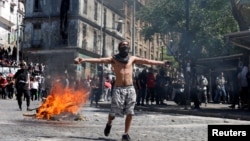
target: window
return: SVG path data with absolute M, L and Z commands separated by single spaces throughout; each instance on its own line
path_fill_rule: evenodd
M 4 9 L 5 5 L 5 1 L 2 1 L 2 4 L 0 6 L 2 6 Z
M 112 29 L 115 29 L 115 14 L 113 12 L 112 17 Z
M 10 7 L 10 11 L 13 15 L 14 10 L 14 6 L 12 4 Z
M 94 36 L 93 45 L 94 49 L 93 47 L 93 52 L 97 53 L 98 50 L 97 45 L 97 33 L 98 32 L 94 31 Z
M 87 3 L 88 5 L 87 0 L 84 0 L 83 13 L 86 14 L 87 14 Z
M 86 24 L 83 24 L 82 27 L 82 37 L 83 35 L 82 44 L 82 48 L 86 49 L 87 45 L 87 39 L 86 41 L 87 32 L 87 28 Z
M 98 9 L 98 4 L 99 3 L 95 2 L 94 7 L 94 20 L 97 20 L 97 17 L 98 13 L 97 15 Z
M 130 36 L 131 34 L 131 27 L 130 22 L 127 22 L 127 32 Z
M 11 34 L 9 33 L 8 33 L 8 44 L 10 44 L 11 40 L 10 42 L 11 38 Z
M 40 0 L 35 0 L 34 5 L 34 12 L 41 12 L 41 7 Z
M 137 46 L 135 46 L 135 51 L 134 49 L 135 55 L 138 55 L 138 53 L 137 49 L 138 51 Z
M 115 42 L 113 38 L 112 41 L 112 54 L 115 54 Z
M 40 23 L 35 23 L 37 24 L 33 24 L 33 37 L 32 35 L 33 38 L 32 43 L 33 47 L 40 47 L 41 45 L 42 38 L 41 25 Z
M 107 9 L 105 7 L 104 9 L 104 27 L 106 25 L 107 13 Z

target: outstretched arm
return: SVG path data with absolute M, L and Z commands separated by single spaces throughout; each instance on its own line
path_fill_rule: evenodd
M 172 64 L 171 63 L 170 61 L 162 61 L 152 60 L 143 58 L 135 57 L 134 55 L 134 63 L 137 64 L 142 64 L 157 65 L 164 65 L 168 66 Z
M 112 60 L 112 57 L 102 58 L 86 58 L 78 57 L 74 59 L 74 63 L 77 64 L 83 63 L 84 62 L 95 63 L 99 63 L 110 64 Z

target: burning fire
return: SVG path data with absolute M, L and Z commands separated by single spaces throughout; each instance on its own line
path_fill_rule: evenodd
M 50 120 L 53 115 L 58 115 L 64 113 L 69 113 L 76 114 L 79 110 L 81 106 L 85 104 L 88 98 L 88 93 L 86 90 L 82 89 L 77 90 L 69 88 L 64 88 L 58 83 L 54 85 L 50 93 L 47 97 L 46 99 L 37 110 L 37 112 L 35 116 L 38 119 L 46 119 Z

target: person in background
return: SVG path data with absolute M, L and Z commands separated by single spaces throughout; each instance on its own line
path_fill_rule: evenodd
M 28 111 L 30 110 L 29 105 L 30 107 L 30 76 L 31 76 L 28 70 L 27 71 L 27 67 L 26 62 L 22 61 L 20 64 L 20 66 L 21 68 L 14 74 L 15 84 L 17 92 L 16 96 L 17 98 L 18 105 L 20 110 L 22 110 L 22 96 L 24 96 L 26 100 L 27 110 Z
M 194 109 L 200 109 L 200 106 L 202 102 L 203 97 L 204 98 L 204 102 L 206 107 L 208 102 L 207 93 L 207 89 L 208 81 L 206 77 L 204 75 L 200 75 L 199 77 L 198 75 L 197 82 L 197 91 L 195 95 L 194 102 Z
M 7 89 L 7 96 L 10 98 L 8 99 L 12 99 L 14 97 L 15 87 L 14 83 L 13 76 L 7 76 L 7 79 L 8 83 L 6 87 Z
M 167 62 L 152 60 L 147 59 L 129 55 L 130 49 L 129 42 L 127 41 L 123 41 L 119 43 L 118 47 L 119 53 L 109 57 L 103 58 L 87 58 L 89 59 L 83 58 L 75 58 L 75 63 L 77 64 L 85 62 L 94 63 L 98 63 L 111 64 L 113 68 L 113 71 L 115 75 L 116 79 L 114 86 L 111 103 L 111 107 L 106 126 L 104 130 L 104 134 L 105 136 L 109 136 L 111 129 L 113 120 L 114 120 L 117 115 L 123 116 L 126 115 L 125 122 L 125 128 L 124 133 L 122 136 L 122 140 L 125 141 L 131 141 L 131 139 L 128 133 L 132 122 L 132 118 L 134 114 L 134 109 L 136 102 L 136 93 L 135 89 L 133 85 L 133 65 L 136 64 L 162 65 L 167 65 L 168 61 Z
M 248 85 L 247 77 L 248 69 L 246 61 L 243 65 L 242 67 L 241 65 L 241 70 L 238 74 L 237 76 L 239 81 L 240 91 L 240 100 L 241 108 L 244 109 L 248 107 L 248 102 L 249 104 L 248 99 L 249 101 Z
M 39 84 L 36 77 L 31 77 L 30 86 L 30 90 L 31 98 L 32 102 L 34 100 L 38 100 L 38 94 Z
M 222 98 L 222 102 L 225 103 L 227 99 L 227 95 L 225 87 L 225 85 L 227 82 L 224 76 L 224 72 L 219 73 L 221 74 L 216 78 L 216 85 L 217 85 L 215 93 L 214 101 L 215 103 L 219 103 L 221 102 L 221 98 Z
M 162 67 L 159 71 L 159 72 L 156 77 L 155 90 L 156 88 L 156 105 L 164 105 L 164 101 L 166 97 L 165 84 L 166 86 L 167 82 L 165 76 L 165 71 Z
M 94 76 L 90 83 L 91 88 L 90 101 L 90 106 L 94 105 L 93 104 L 93 102 L 95 102 L 95 106 L 98 107 L 98 103 L 100 99 L 101 94 L 100 91 L 99 85 L 100 81 L 99 77 L 95 76 Z
M 149 103 L 150 100 L 151 104 L 152 106 L 152 104 L 155 100 L 155 78 L 153 70 L 153 68 L 149 68 L 149 70 L 146 76 L 147 89 L 146 102 L 147 103 Z
M 139 82 L 138 82 L 140 87 L 139 90 L 139 92 L 136 100 L 137 102 L 137 106 L 144 106 L 145 102 L 144 104 L 145 98 L 146 100 L 147 90 L 147 84 L 146 86 L 147 80 L 146 81 L 147 70 L 145 69 L 143 69 L 141 73 L 140 72 L 138 78 Z M 148 104 L 150 103 L 145 103 L 147 104 Z
M 103 97 L 104 101 L 110 101 L 111 91 L 112 86 L 111 81 L 108 76 L 107 76 L 104 83 L 104 96 Z
M 6 76 L 4 74 L 0 73 L 0 90 L 2 97 L 2 99 L 8 99 L 7 92 L 7 88 L 8 82 Z

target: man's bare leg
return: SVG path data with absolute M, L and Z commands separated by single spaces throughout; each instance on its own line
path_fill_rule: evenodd
M 115 118 L 116 117 L 109 114 L 108 119 L 108 121 L 104 130 L 104 134 L 105 136 L 109 136 L 112 125 L 112 122 Z
M 125 134 L 128 134 L 131 124 L 132 120 L 132 114 L 128 114 L 126 117 L 125 122 Z
M 111 125 L 113 120 L 115 119 L 115 117 L 109 114 L 108 119 L 108 123 L 107 124 Z

